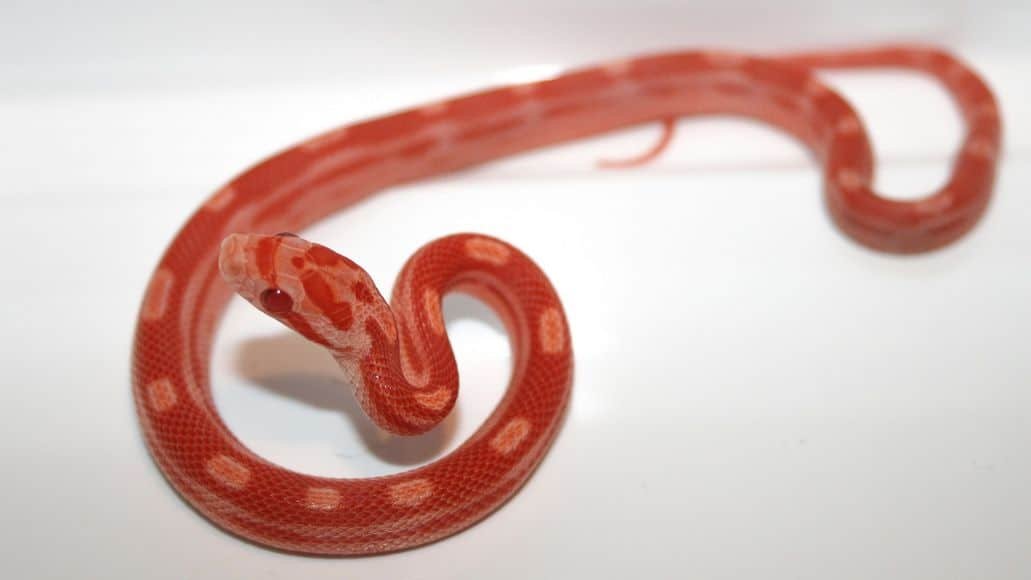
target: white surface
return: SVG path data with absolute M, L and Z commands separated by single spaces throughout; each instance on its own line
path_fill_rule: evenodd
M 14 4 L 0 26 L 0 201 L 7 227 L 0 334 L 6 356 L 2 438 L 2 576 L 13 578 L 665 578 L 1025 578 L 1031 575 L 1031 367 L 1026 336 L 1031 323 L 1031 195 L 1031 77 L 1017 24 L 1028 10 L 1017 3 L 945 3 L 931 16 L 917 3 L 839 9 L 790 1 L 775 15 L 749 17 L 740 4 L 700 10 L 657 4 L 626 9 L 611 1 L 589 11 L 570 0 L 516 4 L 400 4 L 341 8 L 329 3 L 287 9 L 240 3 L 157 8 L 127 3 Z M 673 46 L 712 45 L 766 49 L 876 40 L 901 36 L 945 43 L 970 59 L 998 91 L 1006 122 L 1007 152 L 990 212 L 975 233 L 942 252 L 908 259 L 861 250 L 835 231 L 822 210 L 817 172 L 798 145 L 762 127 L 731 120 L 687 121 L 664 158 L 640 171 L 599 172 L 593 160 L 639 152 L 658 132 L 653 126 L 525 156 L 445 179 L 393 189 L 306 232 L 361 262 L 386 289 L 408 254 L 431 238 L 466 229 L 487 232 L 511 241 L 535 258 L 552 278 L 569 311 L 577 365 L 573 407 L 552 451 L 524 490 L 486 522 L 441 543 L 402 553 L 363 559 L 306 558 L 268 551 L 222 533 L 176 498 L 148 458 L 134 420 L 127 362 L 136 309 L 150 270 L 176 229 L 209 191 L 253 162 L 287 144 L 340 123 L 478 87 L 535 65 L 576 64 Z M 475 429 L 501 395 L 508 370 L 506 341 L 493 317 L 469 299 L 450 298 L 445 308 L 464 383 L 458 414 L 444 429 L 417 440 L 384 439 L 359 415 L 327 358 L 240 303 L 233 306 L 215 347 L 216 398 L 229 424 L 253 449 L 284 465 L 315 473 L 360 476 L 400 471 L 442 455 Z M 960 126 L 945 97 L 926 81 L 895 75 L 832 75 L 870 125 L 881 164 L 877 183 L 894 196 L 916 196 L 942 183 Z

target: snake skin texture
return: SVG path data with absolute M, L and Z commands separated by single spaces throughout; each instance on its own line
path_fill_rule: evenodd
M 989 201 L 1002 136 L 999 110 L 991 91 L 971 69 L 944 51 L 927 47 L 901 46 L 764 58 L 727 52 L 697 51 L 642 57 L 574 71 L 548 80 L 498 88 L 340 128 L 283 151 L 242 173 L 210 197 L 181 228 L 155 269 L 141 304 L 132 357 L 133 392 L 143 435 L 157 466 L 185 500 L 220 527 L 263 545 L 303 553 L 349 555 L 378 553 L 418 546 L 453 534 L 488 516 L 525 483 L 555 438 L 570 397 L 573 359 L 569 328 L 559 298 L 543 272 L 517 248 L 483 234 L 461 234 L 437 240 L 420 249 L 403 268 L 388 304 L 367 274 L 349 258 L 283 231 L 296 231 L 383 188 L 473 166 L 517 153 L 646 122 L 663 122 L 669 132 L 678 117 L 716 113 L 746 116 L 773 124 L 808 144 L 823 171 L 827 209 L 840 229 L 859 243 L 885 252 L 912 253 L 936 249 L 962 236 L 978 221 Z M 390 476 L 365 479 L 332 479 L 293 472 L 263 460 L 240 443 L 221 421 L 212 399 L 208 372 L 213 333 L 232 292 L 329 351 L 339 363 L 363 409 L 384 429 L 409 436 L 427 431 L 448 415 L 458 395 L 458 374 L 441 313 L 441 297 L 452 291 L 468 292 L 492 305 L 507 326 L 513 350 L 513 375 L 504 399 L 475 434 L 455 451 L 426 466 Z M 913 201 L 888 200 L 872 191 L 874 160 L 867 132 L 851 105 L 816 77 L 814 68 L 895 67 L 924 72 L 939 80 L 952 95 L 967 126 L 948 181 L 939 191 Z M 667 132 L 659 146 L 633 164 L 653 156 L 670 140 Z

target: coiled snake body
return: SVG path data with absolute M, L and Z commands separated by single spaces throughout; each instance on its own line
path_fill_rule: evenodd
M 557 294 L 541 270 L 516 248 L 486 235 L 450 235 L 423 247 L 404 265 L 389 305 L 360 266 L 328 249 L 288 234 L 381 189 L 520 152 L 649 121 L 665 121 L 668 131 L 675 117 L 715 113 L 739 114 L 774 124 L 808 144 L 823 169 L 827 208 L 841 230 L 862 244 L 881 251 L 907 253 L 932 250 L 959 238 L 977 222 L 989 200 L 1000 144 L 1000 119 L 995 97 L 975 73 L 949 54 L 932 48 L 888 47 L 766 58 L 723 52 L 684 52 L 639 58 L 571 72 L 549 80 L 493 89 L 337 129 L 279 153 L 244 172 L 208 199 L 177 234 L 152 276 L 138 318 L 132 364 L 133 389 L 142 430 L 156 463 L 183 497 L 213 522 L 255 542 L 291 551 L 325 554 L 367 554 L 418 546 L 460 531 L 494 511 L 526 481 L 553 440 L 570 395 L 572 364 L 570 332 Z M 481 428 L 454 452 L 426 466 L 405 473 L 368 479 L 334 479 L 295 473 L 265 461 L 244 447 L 222 423 L 214 406 L 208 378 L 209 352 L 216 323 L 233 290 L 305 337 L 328 348 L 354 386 L 360 404 L 378 425 L 397 434 L 419 434 L 439 423 L 455 405 L 459 377 L 441 316 L 441 297 L 452 290 L 471 292 L 491 304 L 507 325 L 513 347 L 514 370 L 506 396 Z M 929 73 L 941 81 L 957 102 L 968 127 L 948 181 L 938 192 L 916 201 L 887 200 L 871 191 L 874 162 L 868 137 L 853 108 L 813 74 L 815 67 L 904 67 Z

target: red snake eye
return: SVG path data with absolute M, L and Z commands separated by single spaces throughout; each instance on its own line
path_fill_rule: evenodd
M 265 310 L 273 314 L 281 314 L 291 311 L 293 306 L 293 301 L 289 294 L 278 288 L 268 288 L 261 293 L 260 297 L 260 301 Z
M 278 237 L 294 237 L 294 238 L 298 237 L 297 235 L 291 232 L 280 232 L 275 235 Z

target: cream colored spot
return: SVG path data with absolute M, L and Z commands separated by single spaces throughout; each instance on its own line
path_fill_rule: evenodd
M 861 187 L 864 185 L 864 181 L 861 175 L 856 170 L 846 168 L 840 170 L 837 175 L 837 179 L 840 186 L 846 189 L 856 189 Z
M 322 487 L 312 487 L 307 490 L 306 497 L 307 506 L 311 509 L 316 510 L 328 511 L 337 508 L 340 502 L 340 493 L 337 489 Z
M 439 411 L 446 407 L 451 400 L 451 392 L 449 388 L 441 387 L 433 391 L 420 390 L 415 392 L 413 396 L 420 405 L 434 411 Z
M 419 113 L 424 116 L 431 117 L 442 115 L 447 111 L 449 104 L 447 101 L 442 101 L 426 105 L 419 109 Z
M 390 498 L 393 504 L 406 507 L 414 507 L 419 505 L 432 495 L 433 491 L 433 485 L 428 479 L 420 478 L 397 484 L 391 487 L 390 492 Z
M 226 455 L 218 455 L 208 461 L 206 467 L 209 474 L 217 481 L 223 485 L 235 490 L 242 490 L 247 484 L 251 476 L 250 470 L 236 460 Z
M 615 78 L 621 77 L 627 75 L 631 68 L 631 61 L 627 60 L 618 60 L 604 65 L 602 68 L 603 72 L 608 76 Z
M 151 382 L 147 386 L 147 392 L 151 408 L 158 412 L 163 412 L 168 410 L 176 405 L 178 398 L 175 388 L 169 378 L 162 378 Z
M 427 288 L 424 292 L 423 297 L 423 305 L 429 321 L 432 330 L 438 335 L 443 335 L 445 331 L 444 321 L 441 308 L 441 300 L 438 292 L 431 288 Z
M 949 190 L 943 190 L 937 194 L 916 202 L 916 210 L 925 214 L 939 214 L 948 210 L 953 204 L 955 200 L 953 193 Z
M 523 97 L 532 97 L 537 91 L 537 83 L 522 83 L 511 87 L 511 91 L 518 96 Z
M 546 353 L 557 353 L 564 350 L 566 338 L 565 333 L 565 327 L 561 314 L 557 308 L 552 307 L 544 311 L 540 317 L 538 324 L 538 334 L 542 349 Z
M 206 201 L 203 207 L 209 211 L 220 211 L 229 205 L 236 196 L 236 190 L 231 186 L 227 186 L 222 188 Z
M 978 138 L 973 140 L 965 147 L 965 151 L 968 155 L 979 158 L 989 160 L 993 159 L 996 155 L 996 151 L 995 148 L 990 140 L 985 138 Z
M 149 321 L 157 320 L 164 316 L 167 310 L 172 284 L 174 280 L 174 276 L 170 270 L 166 268 L 162 268 L 155 272 L 150 282 L 141 311 L 141 316 L 144 320 Z
M 502 265 L 509 259 L 511 252 L 510 248 L 500 242 L 490 239 L 474 237 L 467 240 L 465 245 L 467 253 L 470 257 L 496 265 Z
M 526 438 L 531 429 L 530 421 L 522 417 L 517 417 L 508 422 L 490 441 L 490 446 L 497 452 L 503 455 L 507 455 L 517 448 L 522 441 Z
M 853 116 L 849 115 L 840 119 L 836 124 L 835 128 L 837 133 L 841 135 L 852 135 L 856 134 L 860 131 L 861 127 L 859 120 Z

